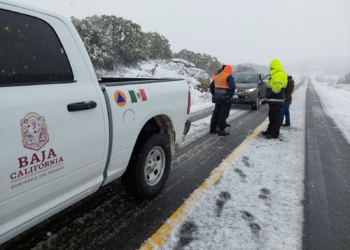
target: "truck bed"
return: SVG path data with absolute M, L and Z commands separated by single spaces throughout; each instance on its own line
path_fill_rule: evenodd
M 131 78 L 111 77 L 100 77 L 99 76 L 98 81 L 100 85 L 110 86 L 123 85 L 138 84 L 142 84 L 159 82 L 180 81 L 185 79 L 177 78 Z

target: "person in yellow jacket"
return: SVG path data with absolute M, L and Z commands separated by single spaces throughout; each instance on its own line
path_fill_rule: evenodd
M 270 78 L 267 83 L 266 94 L 266 101 L 269 105 L 269 114 L 268 112 L 269 119 L 269 123 L 266 131 L 263 131 L 262 134 L 265 135 L 267 139 L 275 138 L 279 138 L 280 124 L 280 116 L 281 108 L 285 98 L 285 89 L 287 85 L 288 79 L 287 81 L 287 76 L 283 69 L 282 65 L 278 59 L 273 59 L 270 64 Z

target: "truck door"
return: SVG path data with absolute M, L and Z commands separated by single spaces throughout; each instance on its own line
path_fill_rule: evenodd
M 102 179 L 102 167 L 104 163 L 107 131 L 105 122 L 106 116 L 104 100 L 96 79 L 91 73 L 86 51 L 82 51 L 74 36 L 63 21 L 55 17 L 5 4 L 0 4 L 0 143 L 0 243 L 71 204 L 96 189 Z

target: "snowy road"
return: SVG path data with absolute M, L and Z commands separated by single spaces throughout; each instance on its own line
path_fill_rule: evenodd
M 315 135 L 322 134 L 324 129 L 336 127 L 338 125 L 325 123 L 326 117 L 322 112 L 325 106 L 315 103 L 316 97 L 307 81 L 298 81 L 298 89 L 293 97 L 292 112 L 292 127 L 282 128 L 280 140 L 266 140 L 258 133 L 266 127 L 267 106 L 262 106 L 259 111 L 251 111 L 249 106 L 234 107 L 229 118 L 231 135 L 227 137 L 220 137 L 208 134 L 211 108 L 207 108 L 202 112 L 194 112 L 192 128 L 182 150 L 178 151 L 173 158 L 172 171 L 164 191 L 156 198 L 150 201 L 140 201 L 126 194 L 118 181 L 104 187 L 98 192 L 45 221 L 27 232 L 0 246 L 0 250 L 7 249 L 138 249 L 145 240 L 155 249 L 301 249 L 303 244 L 309 249 L 322 249 L 323 242 L 329 242 L 330 246 L 348 247 L 349 224 L 346 210 L 349 206 L 349 172 L 344 166 L 350 165 L 342 150 L 349 152 L 348 143 L 337 129 L 328 129 L 327 136 L 319 137 L 316 144 L 307 141 L 315 139 Z M 304 174 L 306 170 L 306 200 L 304 200 Z M 161 236 L 161 240 L 155 240 L 158 232 L 167 227 Z M 339 142 L 340 148 L 335 147 L 331 152 L 330 142 L 335 143 Z M 305 120 L 305 111 L 311 119 L 310 111 L 315 121 Z M 326 207 L 319 206 L 325 198 L 328 202 Z M 306 223 L 304 226 L 304 203 L 306 210 Z M 330 171 L 329 166 L 335 166 L 337 171 Z M 305 231 L 305 238 L 303 239 L 303 225 Z M 315 189 L 315 181 L 320 185 Z M 316 177 L 321 177 L 322 183 Z
M 321 100 L 314 90 L 314 86 L 321 92 L 326 93 L 319 86 L 320 84 L 312 79 L 303 83 L 293 99 L 292 126 L 281 130 L 280 140 L 268 141 L 253 133 L 251 139 L 246 142 L 247 146 L 241 149 L 237 148 L 186 201 L 182 207 L 144 244 L 142 250 L 150 246 L 154 249 L 296 249 L 350 249 L 349 233 L 350 229 L 349 217 L 350 197 L 350 158 L 348 152 L 350 152 L 349 133 L 342 127 L 349 119 L 349 101 L 338 96 L 338 103 L 348 108 L 336 110 L 337 117 L 333 120 L 332 115 L 326 111 L 336 105 L 328 105 L 331 95 L 328 91 Z M 256 132 L 262 131 L 260 126 Z M 168 226 L 173 230 L 167 230 Z
M 279 140 L 266 140 L 259 132 L 266 127 L 265 115 L 260 124 L 254 124 L 253 128 L 244 140 L 211 174 L 209 178 L 187 199 L 182 208 L 175 212 L 173 216 L 158 231 L 158 235 L 153 235 L 145 244 L 142 249 L 146 249 L 149 245 L 156 249 L 182 249 L 300 249 L 302 244 L 303 201 L 304 157 L 304 127 L 306 82 L 297 88 L 292 116 L 293 126 L 286 128 L 282 128 Z M 164 229 L 168 226 L 174 229 L 169 232 Z M 245 121 L 244 126 L 248 127 L 251 121 Z M 157 239 L 167 239 L 158 244 Z
M 350 147 L 349 143 L 333 120 L 329 117 L 325 111 L 325 107 L 320 98 L 316 93 L 313 85 L 310 81 L 306 95 L 309 100 L 306 104 L 306 153 L 305 206 L 304 249 L 350 249 L 350 153 Z

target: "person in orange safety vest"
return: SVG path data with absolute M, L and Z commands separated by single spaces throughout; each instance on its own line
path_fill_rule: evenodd
M 229 132 L 225 131 L 226 125 L 226 121 L 227 115 L 231 106 L 231 101 L 234 93 L 235 87 L 235 83 L 234 79 L 232 75 L 233 69 L 232 65 L 224 65 L 223 70 L 213 78 L 213 80 L 210 85 L 210 91 L 213 96 L 215 96 L 215 106 L 211 120 L 210 127 L 210 134 L 218 133 L 219 136 L 224 136 L 229 135 Z M 219 131 L 216 130 L 217 123 L 219 126 Z

